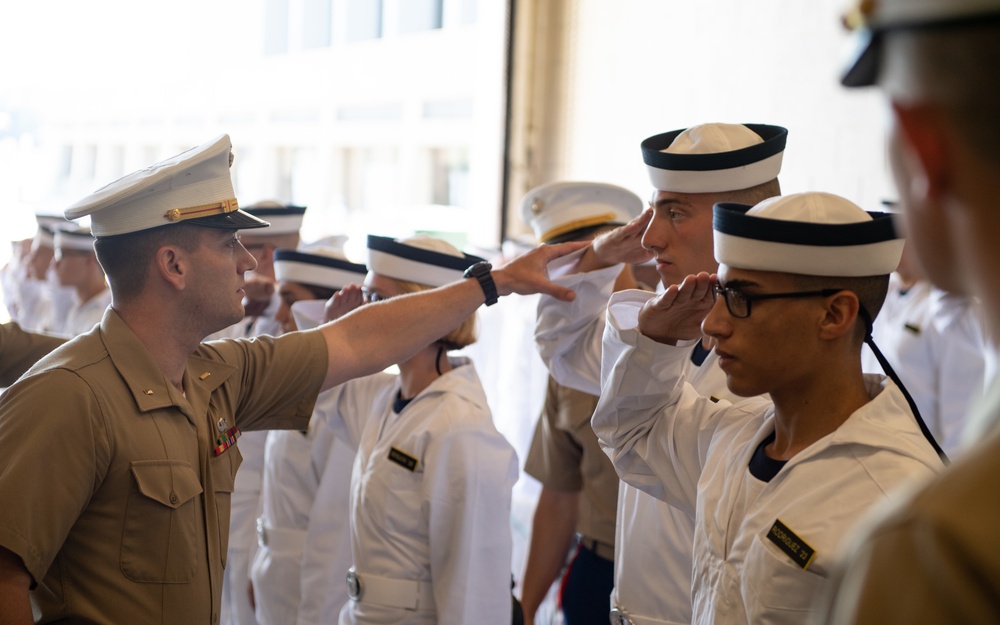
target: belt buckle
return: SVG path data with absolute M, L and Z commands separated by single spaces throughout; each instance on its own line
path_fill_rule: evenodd
M 354 601 L 359 601 L 362 595 L 363 590 L 360 577 L 357 572 L 356 568 L 353 566 L 349 568 L 346 576 L 346 580 L 349 598 Z
M 610 625 L 633 625 L 633 623 L 626 612 L 617 607 L 613 607 L 610 612 Z

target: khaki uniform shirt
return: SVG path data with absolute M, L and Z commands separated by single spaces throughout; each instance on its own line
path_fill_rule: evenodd
M 994 625 L 1000 621 L 1000 503 L 997 493 L 1000 477 L 1000 383 L 994 382 L 987 399 L 978 406 L 973 416 L 995 422 L 978 445 L 962 453 L 938 478 L 926 485 L 914 484 L 912 497 L 900 504 L 883 509 L 858 528 L 853 543 L 831 576 L 815 625 L 879 624 Z
M 217 624 L 228 536 L 230 498 L 241 457 L 237 444 L 216 455 L 219 437 L 234 423 L 249 430 L 265 427 L 305 429 L 327 368 L 326 344 L 318 332 L 294 333 L 277 339 L 231 340 L 202 344 L 189 359 L 183 381 L 184 394 L 167 382 L 140 341 L 110 308 L 99 326 L 46 357 L 3 395 L 0 407 L 0 545 L 19 555 L 36 583 L 31 593 L 32 609 L 41 620 L 117 624 Z
M 0 387 L 5 387 L 12 384 L 39 359 L 63 343 L 66 339 L 26 332 L 22 330 L 18 324 L 13 322 L 0 324 Z
M 577 527 L 579 533 L 610 546 L 614 546 L 616 513 L 619 479 L 611 462 L 601 448 L 589 421 L 598 402 L 597 397 L 560 385 L 550 376 L 543 411 L 539 420 L 524 467 L 525 472 L 539 480 L 545 487 L 564 492 L 581 492 L 580 514 Z

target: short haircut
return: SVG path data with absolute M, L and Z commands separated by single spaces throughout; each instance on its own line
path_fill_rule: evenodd
M 943 110 L 970 148 L 993 165 L 1000 165 L 1000 114 L 1000 89 L 997 85 L 997 69 L 1000 65 L 1000 21 L 989 20 L 979 24 L 970 24 L 959 27 L 900 30 L 885 34 L 885 47 L 879 81 L 891 97 L 903 103 L 926 103 L 938 106 Z
M 806 291 L 830 289 L 838 289 L 851 291 L 856 294 L 863 311 L 859 311 L 856 328 L 856 339 L 859 344 L 864 340 L 871 329 L 868 325 L 874 322 L 885 301 L 889 284 L 889 274 L 858 277 L 832 277 L 792 274 L 795 280 L 796 288 Z M 871 318 L 866 318 L 865 313 Z
M 723 192 L 716 194 L 717 198 L 715 203 L 726 202 L 730 202 L 744 204 L 752 206 L 757 204 L 767 199 L 781 195 L 780 183 L 777 178 L 767 182 L 745 189 Z
M 434 342 L 445 348 L 446 352 L 463 348 L 476 342 L 477 338 L 477 318 L 475 312 L 467 318 L 457 327 L 440 339 Z M 401 288 L 404 293 L 414 293 L 429 290 L 435 287 L 428 286 L 406 281 L 398 280 L 394 280 Z
M 158 249 L 165 245 L 175 245 L 187 252 L 194 252 L 201 244 L 201 234 L 206 229 L 196 226 L 184 223 L 167 225 L 132 233 L 96 238 L 94 246 L 97 258 L 106 275 L 116 301 L 129 301 L 140 295 L 145 284 L 151 264 Z

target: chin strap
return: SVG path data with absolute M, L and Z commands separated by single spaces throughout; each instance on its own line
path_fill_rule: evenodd
M 871 316 L 862 305 L 858 311 L 866 323 L 866 335 L 864 341 L 872 351 L 887 376 L 895 383 L 902 393 L 910 408 L 923 435 L 941 459 L 946 465 L 951 462 L 937 442 L 924 421 L 912 397 L 886 358 L 876 345 L 872 336 L 873 324 Z
M 437 372 L 439 376 L 443 375 L 440 367 L 440 363 L 441 357 L 444 352 L 444 345 L 439 345 L 435 361 L 435 367 Z

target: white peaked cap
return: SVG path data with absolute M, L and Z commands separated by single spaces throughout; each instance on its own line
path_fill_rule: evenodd
M 420 235 L 398 240 L 369 234 L 367 242 L 368 252 L 368 268 L 374 273 L 394 279 L 434 287 L 442 286 L 461 279 L 465 270 L 470 266 L 485 259 L 472 255 L 463 253 L 446 241 L 426 235 Z
M 231 229 L 265 227 L 267 223 L 239 210 L 230 175 L 231 143 L 228 135 L 221 135 L 215 139 L 170 158 L 127 175 L 105 186 L 66 209 L 65 216 L 71 220 L 90 215 L 93 234 L 97 237 L 125 234 L 177 223 L 189 223 L 201 226 Z
M 658 190 L 679 193 L 711 193 L 732 191 L 750 188 L 776 179 L 780 172 L 787 135 L 786 128 L 760 124 L 732 124 L 710 123 L 656 135 L 643 141 L 641 147 L 651 183 Z
M 857 6 L 844 17 L 845 24 L 858 30 L 857 45 L 841 78 L 842 84 L 849 87 L 872 86 L 878 80 L 885 34 L 894 31 L 911 31 L 937 29 L 955 30 L 965 27 L 975 27 L 1000 21 L 1000 0 L 858 0 Z
M 537 186 L 526 194 L 520 205 L 521 218 L 532 228 L 538 241 L 542 243 L 552 242 L 582 229 L 608 224 L 623 224 L 642 213 L 644 204 L 640 197 L 625 188 L 610 184 L 591 182 L 554 182 Z
M 713 230 L 716 260 L 721 264 L 742 269 L 835 277 L 857 277 L 889 274 L 898 267 L 904 241 L 894 227 L 892 216 L 887 213 L 869 213 L 850 201 L 829 193 L 810 192 L 771 198 L 751 207 L 733 203 L 721 203 L 714 206 Z

